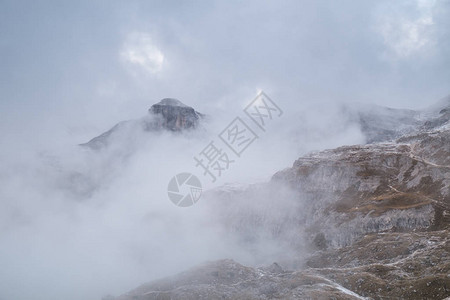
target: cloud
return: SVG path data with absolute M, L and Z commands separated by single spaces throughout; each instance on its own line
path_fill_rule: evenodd
M 129 34 L 125 40 L 123 47 L 120 53 L 121 58 L 127 63 L 133 66 L 133 67 L 137 67 L 151 74 L 155 74 L 160 72 L 162 70 L 165 58 L 164 55 L 158 47 L 154 43 L 153 39 L 149 34 L 140 32 L 135 32 L 130 34 Z
M 285 111 L 281 119 L 248 149 L 244 157 L 225 174 L 222 182 L 251 182 L 265 180 L 306 152 L 361 142 L 360 130 L 343 122 L 339 102 L 350 100 L 413 108 L 446 95 L 450 74 L 448 1 L 391 2 L 385 1 L 307 1 L 289 0 L 278 2 L 244 1 L 201 1 L 195 6 L 167 1 L 74 1 L 55 6 L 51 1 L 34 1 L 33 10 L 19 1 L 5 0 L 0 11 L 0 115 L 0 134 L 4 140 L 0 152 L 0 299 L 99 299 L 102 293 L 120 293 L 142 282 L 178 271 L 202 260 L 249 254 L 221 239 L 221 235 L 204 225 L 214 221 L 202 208 L 203 200 L 191 209 L 181 210 L 168 200 L 166 190 L 170 178 L 181 171 L 200 172 L 192 159 L 235 118 L 261 88 Z M 208 133 L 199 137 L 143 134 L 117 136 L 127 150 L 122 153 L 120 146 L 100 153 L 86 152 L 76 146 L 105 131 L 119 121 L 144 116 L 151 105 L 165 97 L 174 97 L 212 117 L 207 126 Z M 401 64 L 380 61 L 380 53 Z M 431 55 L 432 59 L 415 60 L 423 54 Z
M 384 9 L 380 11 L 380 15 L 377 20 L 376 31 L 382 38 L 383 42 L 386 47 L 385 56 L 393 57 L 397 59 L 406 59 L 412 56 L 420 54 L 428 53 L 433 50 L 436 40 L 434 33 L 434 27 L 435 23 L 433 17 L 433 9 L 436 5 L 436 0 L 417 0 L 410 9 L 404 2 L 389 3 L 389 9 Z

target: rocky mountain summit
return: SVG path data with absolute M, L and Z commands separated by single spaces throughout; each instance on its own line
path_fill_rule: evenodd
M 191 107 L 184 104 L 179 100 L 172 98 L 165 98 L 152 106 L 148 111 L 148 115 L 142 118 L 135 120 L 124 121 L 117 124 L 109 130 L 85 143 L 81 145 L 95 149 L 99 149 L 108 146 L 114 138 L 116 136 L 127 136 L 135 134 L 136 131 L 141 131 L 152 132 L 165 130 L 175 132 L 194 129 L 198 126 L 200 121 L 204 116 L 204 115 L 196 111 Z
M 180 299 L 449 299 L 450 291 L 450 101 L 438 108 L 400 134 L 398 130 L 384 142 L 341 147 L 309 154 L 296 160 L 292 167 L 274 174 L 270 182 L 237 187 L 222 187 L 206 193 L 203 200 L 208 203 L 210 218 L 221 225 L 221 232 L 237 238 L 243 249 L 250 248 L 255 257 L 268 248 L 278 248 L 282 254 L 271 256 L 278 261 L 268 267 L 244 266 L 232 260 L 210 262 L 174 276 L 145 284 L 117 298 L 121 300 Z M 255 245 L 264 244 L 262 251 Z
M 153 105 L 149 108 L 149 113 L 160 117 L 157 122 L 156 122 L 150 126 L 153 129 L 161 129 L 161 128 L 173 131 L 178 131 L 195 128 L 203 115 L 195 110 L 191 107 L 187 106 L 180 101 L 176 99 L 170 98 L 163 98 L 160 102 Z

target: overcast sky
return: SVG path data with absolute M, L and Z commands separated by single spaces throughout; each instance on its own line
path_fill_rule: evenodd
M 38 1 L 0 0 L 0 255 L 0 299 L 38 300 L 59 299 L 99 299 L 106 293 L 120 294 L 143 282 L 180 271 L 204 260 L 222 258 L 258 258 L 224 239 L 209 224 L 210 216 L 203 201 L 190 210 L 180 210 L 167 199 L 167 184 L 174 174 L 183 171 L 196 172 L 193 158 L 233 119 L 263 89 L 285 112 L 236 164 L 217 186 L 227 182 L 242 183 L 268 179 L 277 171 L 292 165 L 293 161 L 306 152 L 365 142 L 358 125 L 348 123 L 336 104 L 358 102 L 404 108 L 424 108 L 450 94 L 450 1 L 417 0 L 373 1 L 185 1 Z M 107 130 L 119 121 L 143 117 L 150 106 L 165 97 L 174 97 L 213 117 L 206 131 L 195 131 L 198 136 L 142 133 L 117 138 L 125 147 L 123 154 L 114 147 L 104 152 L 87 152 L 78 145 Z M 263 257 L 279 245 L 259 245 Z
M 2 1 L 0 10 L 0 92 L 1 128 L 11 127 L 19 119 L 23 126 L 30 126 L 27 122 L 57 124 L 70 133 L 87 132 L 86 137 L 121 120 L 141 116 L 150 105 L 165 97 L 175 97 L 203 111 L 215 106 L 240 105 L 250 100 L 260 88 L 274 98 L 296 106 L 317 101 L 344 101 L 374 103 L 396 107 L 415 108 L 425 107 L 450 93 L 450 0 L 382 1 L 86 1 Z

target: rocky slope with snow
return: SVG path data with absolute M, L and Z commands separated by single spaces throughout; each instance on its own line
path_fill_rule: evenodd
M 196 111 L 191 107 L 184 104 L 179 100 L 172 98 L 165 98 L 150 107 L 147 116 L 136 120 L 123 121 L 117 124 L 109 130 L 81 145 L 94 149 L 99 149 L 108 146 L 114 138 L 116 136 L 127 136 L 134 135 L 138 131 L 145 131 L 143 132 L 166 130 L 174 132 L 195 129 L 204 115 Z
M 420 110 L 402 109 L 397 109 L 374 105 L 366 105 L 356 104 L 343 106 L 341 110 L 350 122 L 357 124 L 361 131 L 364 135 L 367 143 L 375 143 L 380 142 L 393 141 L 405 135 L 411 134 L 422 129 L 431 129 L 436 128 L 444 124 L 449 117 L 450 111 L 450 96 L 442 99 L 437 103 L 429 108 Z
M 253 249 L 255 257 L 260 254 L 257 246 L 264 242 L 264 247 L 277 246 L 283 255 L 269 256 L 278 262 L 265 268 L 247 267 L 230 260 L 211 262 L 175 276 L 145 284 L 117 298 L 121 300 L 138 299 L 371 299 L 443 299 L 450 296 L 450 120 L 449 115 L 450 103 L 445 102 L 436 112 L 430 112 L 425 119 L 411 127 L 393 141 L 342 147 L 310 154 L 298 159 L 291 168 L 276 173 L 269 183 L 238 187 L 223 187 L 207 193 L 203 201 L 208 201 L 211 217 L 225 235 L 235 237 L 243 248 Z
M 450 213 L 450 130 L 439 130 L 422 133 L 403 139 L 397 143 L 374 144 L 361 146 L 347 146 L 310 155 L 301 158 L 295 162 L 293 168 L 275 174 L 273 180 L 285 182 L 300 192 L 309 202 L 314 203 L 310 208 L 311 226 L 324 235 L 327 244 L 336 247 L 345 246 L 365 233 L 389 230 L 419 230 L 431 228 L 441 229 L 448 225 Z

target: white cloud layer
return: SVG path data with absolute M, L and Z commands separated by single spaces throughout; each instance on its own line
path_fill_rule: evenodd
M 433 17 L 433 10 L 436 5 L 436 0 L 418 0 L 412 3 L 412 7 L 407 7 L 411 5 L 411 1 L 404 2 L 402 1 L 390 3 L 381 10 L 378 17 L 376 27 L 376 31 L 380 34 L 387 49 L 384 53 L 384 55 L 400 59 L 406 59 L 412 56 L 422 54 L 429 55 L 436 43 L 436 38 L 434 30 L 435 23 Z M 408 12 L 408 8 L 412 10 L 412 14 Z
M 193 159 L 254 97 L 259 89 L 263 90 L 285 111 L 279 123 L 261 137 L 223 178 L 223 182 L 249 182 L 269 178 L 275 172 L 290 165 L 304 152 L 362 142 L 360 129 L 342 122 L 341 103 L 353 101 L 407 108 L 424 107 L 449 93 L 450 63 L 450 1 L 318 1 L 294 0 L 272 1 L 247 0 L 175 2 L 161 0 L 143 1 L 64 1 L 57 5 L 52 1 L 29 1 L 3 0 L 0 17 L 0 168 L 0 300 L 98 299 L 105 293 L 118 294 L 142 282 L 173 273 L 203 260 L 227 257 L 251 256 L 223 240 L 208 224 L 212 221 L 202 208 L 202 200 L 190 210 L 180 210 L 167 199 L 167 183 L 174 174 L 195 168 Z M 84 151 L 76 146 L 107 130 L 119 121 L 142 117 L 151 105 L 166 97 L 176 98 L 213 118 L 206 134 L 198 137 L 149 134 L 120 136 L 123 144 L 135 150 L 123 153 L 113 148 L 96 154 Z
M 126 63 L 130 64 L 134 67 L 137 67 L 151 74 L 159 73 L 162 70 L 164 62 L 164 56 L 160 49 L 157 48 L 149 34 L 140 32 L 135 32 L 128 35 L 125 41 L 122 49 L 120 53 L 121 57 Z

